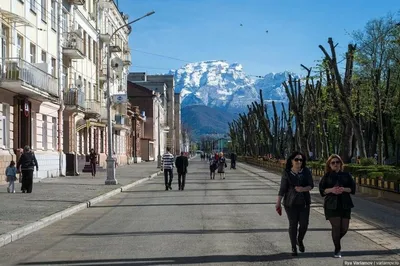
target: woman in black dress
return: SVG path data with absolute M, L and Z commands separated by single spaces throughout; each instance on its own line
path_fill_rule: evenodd
M 297 256 L 297 244 L 299 247 L 300 252 L 305 252 L 303 241 L 308 228 L 309 220 L 311 199 L 309 191 L 313 189 L 314 185 L 311 171 L 306 166 L 306 157 L 301 152 L 293 152 L 287 160 L 286 167 L 282 175 L 281 182 L 276 205 L 276 210 L 281 209 L 281 202 L 283 197 L 283 203 L 289 222 L 289 235 L 291 243 L 293 256 Z
M 355 194 L 355 190 L 356 188 L 355 183 L 350 173 L 343 171 L 344 164 L 339 155 L 331 155 L 326 162 L 325 170 L 325 174 L 320 181 L 319 188 L 321 196 L 325 197 L 324 202 L 324 209 L 326 220 L 330 221 L 332 228 L 332 237 L 335 248 L 334 257 L 339 258 L 341 257 L 341 240 L 348 230 L 351 216 L 351 210 L 354 206 L 350 194 Z

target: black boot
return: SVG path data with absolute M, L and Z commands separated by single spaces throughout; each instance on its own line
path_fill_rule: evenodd
M 297 254 L 298 256 L 297 249 L 295 246 L 293 249 L 292 247 L 292 251 L 291 255 L 293 256 L 297 256 Z
M 305 253 L 305 248 L 302 240 L 298 240 L 297 244 L 299 247 L 299 251 L 303 253 L 304 251 Z

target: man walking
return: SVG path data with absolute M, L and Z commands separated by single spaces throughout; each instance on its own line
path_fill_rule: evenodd
M 165 184 L 166 189 L 164 190 L 168 190 L 168 189 L 172 190 L 171 184 L 172 184 L 173 175 L 173 171 L 174 157 L 170 152 L 170 148 L 168 147 L 167 146 L 167 151 L 162 157 L 162 168 L 164 172 Z M 169 176 L 169 181 L 168 178 L 168 174 Z
M 179 190 L 184 190 L 185 184 L 186 175 L 187 171 L 188 163 L 188 159 L 184 154 L 184 152 L 181 152 L 181 155 L 176 158 L 175 165 L 177 169 L 178 175 L 178 182 Z

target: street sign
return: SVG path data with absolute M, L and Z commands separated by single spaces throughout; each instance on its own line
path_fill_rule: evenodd
M 127 103 L 128 99 L 127 95 L 125 94 L 116 94 L 112 96 L 113 98 L 113 102 L 116 104 L 120 104 Z

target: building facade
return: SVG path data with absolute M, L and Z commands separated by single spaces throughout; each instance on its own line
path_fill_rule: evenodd
M 151 90 L 160 94 L 162 102 L 162 104 L 166 111 L 166 120 L 163 131 L 167 134 L 166 141 L 166 147 L 170 147 L 173 154 L 179 154 L 181 145 L 181 111 L 180 97 L 179 93 L 175 93 L 174 88 L 175 87 L 173 75 L 148 75 L 145 73 L 139 72 L 134 73 L 130 73 L 128 76 L 128 80 L 136 84 L 147 88 Z
M 153 161 L 157 159 L 158 155 L 162 155 L 166 150 L 166 143 L 168 128 L 166 121 L 166 109 L 164 105 L 166 103 L 166 99 L 160 93 L 135 83 L 128 81 L 128 95 L 129 101 L 132 105 L 140 107 L 141 112 L 145 114 L 146 118 L 146 122 L 143 124 L 142 135 L 140 138 L 140 160 L 147 161 Z
M 1 39 L 0 62 L 0 144 L 0 182 L 4 181 L 4 169 L 10 161 L 18 159 L 20 149 L 27 145 L 31 146 L 35 153 L 39 164 L 39 170 L 34 178 L 43 178 L 67 174 L 72 175 L 82 172 L 85 167 L 89 150 L 93 147 L 99 155 L 99 166 L 104 168 L 107 151 L 107 111 L 105 94 L 107 90 L 106 63 L 106 56 L 109 49 L 112 60 L 121 59 L 123 68 L 110 67 L 110 95 L 126 93 L 127 76 L 131 58 L 128 46 L 128 39 L 131 29 L 126 27 L 113 34 L 115 30 L 127 23 L 128 17 L 120 12 L 114 1 L 80 0 L 44 0 L 40 2 L 32 0 L 5 0 L 0 2 L 0 27 Z M 120 164 L 126 164 L 128 160 L 126 143 L 130 128 L 130 119 L 126 119 L 127 115 L 127 104 L 114 104 L 111 109 L 113 124 L 113 150 L 117 155 Z
M 56 1 L 49 0 L 40 5 L 35 1 L 25 1 L 5 0 L 0 2 L 0 26 L 1 40 L 0 63 L 0 95 L 2 95 L 0 102 L 0 182 L 4 180 L 4 168 L 10 161 L 18 159 L 20 149 L 28 145 L 34 150 L 39 164 L 39 171 L 34 173 L 36 178 L 45 178 L 64 174 L 64 165 L 65 159 L 62 149 L 63 137 L 60 130 L 62 126 L 62 116 L 60 76 L 59 72 L 61 52 L 59 35 L 60 31 L 55 14 L 58 6 Z

